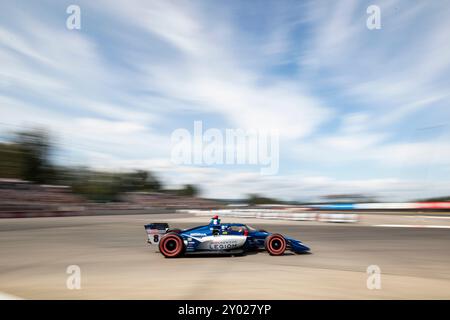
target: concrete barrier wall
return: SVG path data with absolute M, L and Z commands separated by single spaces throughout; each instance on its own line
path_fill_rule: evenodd
M 285 220 L 304 221 L 338 222 L 345 223 L 353 223 L 358 222 L 359 218 L 358 214 L 348 213 L 327 213 L 305 212 L 294 212 L 286 210 L 277 210 L 255 209 L 226 209 L 222 210 L 176 210 L 179 212 L 191 213 L 200 216 L 205 216 L 210 217 L 216 214 L 222 217 L 258 218 L 259 219 Z

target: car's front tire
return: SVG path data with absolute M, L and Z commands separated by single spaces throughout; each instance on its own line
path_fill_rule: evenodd
M 287 247 L 287 243 L 285 238 L 280 234 L 270 234 L 265 240 L 264 244 L 265 248 L 270 255 L 277 256 L 283 255 Z
M 184 252 L 185 247 L 184 242 L 182 238 L 179 234 L 175 233 L 168 233 L 162 237 L 159 243 L 159 249 L 162 254 L 167 258 L 173 258 L 180 257 Z

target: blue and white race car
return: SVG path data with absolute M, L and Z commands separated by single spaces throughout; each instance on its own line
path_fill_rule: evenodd
M 277 233 L 270 233 L 264 230 L 257 230 L 247 225 L 239 223 L 221 223 L 218 216 L 214 216 L 209 224 L 188 229 L 171 229 L 167 223 L 151 223 L 144 226 L 147 233 L 148 243 L 158 246 L 160 252 L 167 258 L 173 258 L 182 256 L 186 254 L 241 254 L 247 251 L 251 251 L 264 249 L 271 255 L 276 256 L 283 255 L 286 250 L 290 250 L 296 253 L 305 253 L 311 250 L 300 241 Z

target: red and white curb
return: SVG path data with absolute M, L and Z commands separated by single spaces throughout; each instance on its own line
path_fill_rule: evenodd
M 450 226 L 448 225 L 419 225 L 401 224 L 380 224 L 376 225 L 372 225 L 372 227 L 382 227 L 401 228 L 427 228 L 446 229 L 450 229 Z

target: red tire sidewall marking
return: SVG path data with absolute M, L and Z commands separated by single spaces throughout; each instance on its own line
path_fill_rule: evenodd
M 268 245 L 269 245 L 270 250 L 270 253 L 275 254 L 280 254 L 285 251 L 286 247 L 286 243 L 285 239 L 279 236 L 275 236 L 271 238 L 270 237 Z M 282 244 L 282 245 L 279 249 L 275 249 L 272 244 L 274 240 L 279 240 Z
M 163 255 L 168 257 L 172 257 L 176 256 L 180 254 L 182 249 L 182 241 L 178 236 L 172 235 L 168 235 L 163 238 L 160 243 L 160 250 L 163 254 Z M 172 251 L 168 251 L 165 247 L 166 244 L 168 240 L 172 240 L 176 242 L 177 246 L 175 250 L 171 252 Z
M 178 237 L 174 236 L 171 235 L 164 238 L 162 245 L 162 246 L 165 256 L 169 256 L 170 257 L 175 256 L 177 255 L 179 250 L 178 249 L 180 245 Z M 171 240 L 172 240 L 176 242 L 177 247 L 172 251 L 168 251 L 166 248 L 166 243 Z
M 178 237 L 174 236 L 169 236 L 164 243 L 165 246 L 168 241 L 172 240 L 176 242 L 176 248 L 172 251 L 168 251 L 164 246 L 166 253 L 170 256 L 174 256 L 178 254 L 181 249 L 180 247 L 181 247 L 180 239 Z

